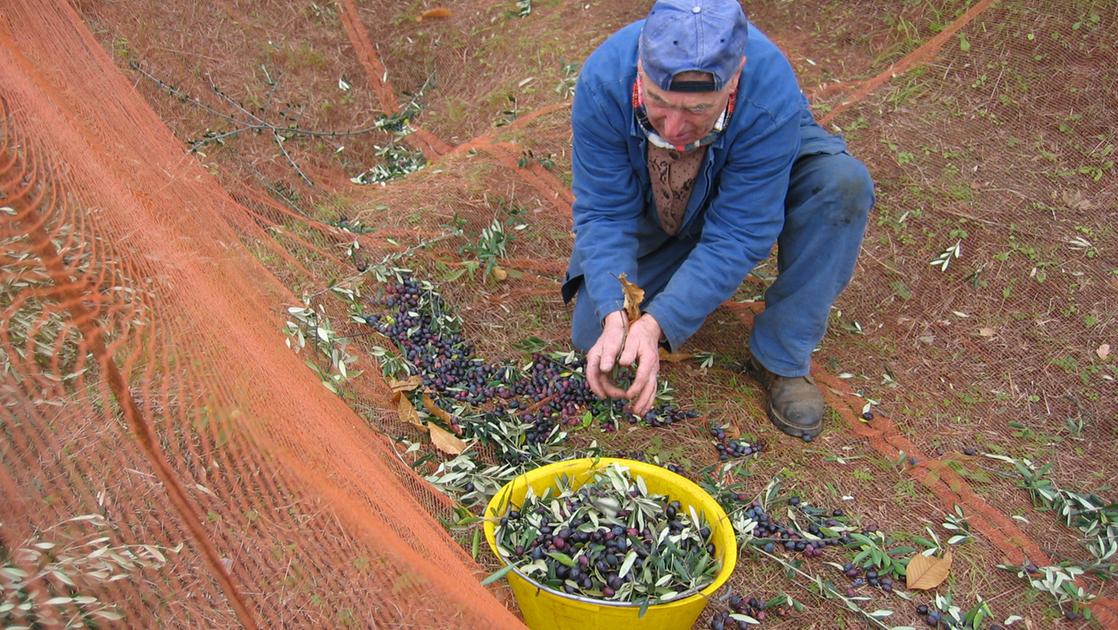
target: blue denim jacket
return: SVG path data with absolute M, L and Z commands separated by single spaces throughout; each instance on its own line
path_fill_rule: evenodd
M 599 320 L 622 307 L 623 299 L 617 276 L 623 273 L 634 279 L 638 260 L 682 238 L 695 245 L 663 290 L 645 301 L 642 309 L 656 317 L 671 348 L 677 348 L 698 329 L 707 315 L 733 294 L 750 270 L 768 255 L 783 226 L 785 200 L 793 161 L 803 153 L 843 151 L 842 139 L 831 136 L 815 124 L 790 64 L 777 47 L 751 24 L 736 106 L 729 126 L 708 149 L 678 233 L 671 237 L 661 229 L 654 205 L 647 163 L 647 141 L 634 116 L 631 95 L 636 76 L 637 46 L 642 20 L 619 30 L 590 55 L 579 74 L 572 111 L 574 219 L 575 242 L 563 291 L 565 301 L 581 290 L 580 300 L 591 300 Z

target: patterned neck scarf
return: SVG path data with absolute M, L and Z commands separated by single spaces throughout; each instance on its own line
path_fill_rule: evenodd
M 733 113 L 736 102 L 736 91 L 730 95 L 727 105 L 710 132 L 698 140 L 683 146 L 673 145 L 657 133 L 648 118 L 644 105 L 642 93 L 642 82 L 639 72 L 632 89 L 632 104 L 637 122 L 649 141 L 655 146 L 664 149 L 669 149 L 681 152 L 687 152 L 713 143 L 727 126 Z

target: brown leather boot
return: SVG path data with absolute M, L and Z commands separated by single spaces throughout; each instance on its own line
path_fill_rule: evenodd
M 772 373 L 751 356 L 748 368 L 769 394 L 768 415 L 771 422 L 784 433 L 810 441 L 822 432 L 824 403 L 822 396 L 811 375 L 798 377 L 784 377 Z

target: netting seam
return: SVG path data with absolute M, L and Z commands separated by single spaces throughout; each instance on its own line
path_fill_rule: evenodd
M 573 196 L 560 181 L 537 165 L 519 166 L 514 143 L 501 143 L 490 140 L 487 134 L 457 147 L 452 146 L 433 134 L 410 124 L 412 131 L 404 140 L 421 151 L 431 160 L 467 147 L 487 151 L 502 164 L 514 172 L 533 189 L 547 199 L 561 212 L 570 218 Z M 347 35 L 367 75 L 371 85 L 386 113 L 398 113 L 399 104 L 395 93 L 387 79 L 387 70 L 377 54 L 366 29 L 360 20 L 353 0 L 339 0 L 342 10 L 342 22 Z M 523 124 L 567 105 L 563 103 L 558 106 L 542 108 L 525 117 Z
M 932 59 L 950 38 L 994 4 L 998 0 L 981 0 L 973 6 L 939 33 L 877 75 L 861 83 L 844 99 L 828 113 L 818 120 L 821 125 L 826 126 L 839 115 L 860 102 L 879 87 L 890 81 L 893 77 L 903 74 L 909 70 Z
M 395 92 L 387 79 L 387 71 L 370 39 L 367 31 L 362 24 L 353 0 L 339 0 L 342 9 L 341 18 L 344 29 L 362 66 L 364 67 L 371 86 L 386 114 L 395 114 L 399 112 L 399 103 Z M 436 158 L 451 151 L 452 147 L 434 135 L 413 125 L 413 131 L 405 139 L 409 144 L 423 152 L 429 160 Z
M 969 512 L 983 516 L 970 522 L 1014 563 L 1021 564 L 1027 561 L 1042 565 L 1052 565 L 1052 559 L 1040 549 L 1039 544 L 1022 531 L 1008 516 L 974 492 L 969 482 L 940 460 L 925 455 L 909 440 L 899 432 L 896 424 L 879 411 L 875 413 L 872 427 L 858 420 L 864 399 L 856 396 L 848 383 L 830 374 L 815 364 L 812 371 L 819 382 L 825 385 L 824 395 L 830 407 L 842 417 L 848 431 L 859 437 L 865 438 L 875 450 L 887 458 L 896 459 L 902 452 L 917 459 L 917 463 L 906 468 L 906 472 L 926 487 L 943 502 L 945 509 L 950 510 L 953 503 L 962 506 Z M 1113 627 L 1118 621 L 1118 616 L 1113 616 L 1118 607 L 1118 602 L 1101 596 L 1088 605 L 1104 626 Z

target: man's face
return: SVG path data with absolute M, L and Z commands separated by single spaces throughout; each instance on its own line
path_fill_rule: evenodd
M 671 92 L 663 90 L 642 76 L 642 98 L 649 121 L 658 134 L 673 145 L 682 146 L 696 141 L 706 136 L 712 129 L 727 105 L 729 97 L 736 90 L 741 71 L 720 92 Z M 685 72 L 675 76 L 677 80 L 696 80 L 709 79 L 709 75 L 698 72 Z

